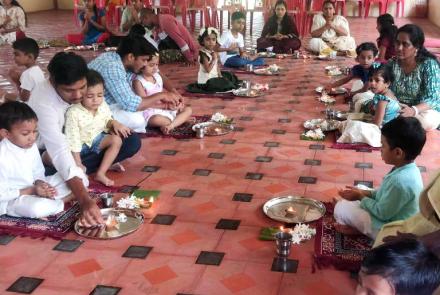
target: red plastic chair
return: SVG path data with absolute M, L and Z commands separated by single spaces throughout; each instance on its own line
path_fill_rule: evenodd
M 175 12 L 173 2 L 170 0 L 160 0 L 159 3 L 159 5 L 152 5 L 151 8 L 159 12 L 160 13 L 165 13 L 175 15 Z
M 401 17 L 404 17 L 404 14 L 405 0 L 387 0 L 386 6 L 386 10 L 387 10 L 390 4 L 394 2 L 396 3 L 396 17 L 399 17 L 399 11 L 401 11 Z
M 381 15 L 382 14 L 386 13 L 387 1 L 388 0 L 364 0 L 365 8 L 365 15 L 363 16 L 368 17 L 369 15 L 370 5 L 376 3 L 380 4 L 379 5 L 379 9 Z
M 254 3 L 254 7 L 250 9 L 250 1 L 252 0 L 246 0 L 246 11 L 250 13 L 250 35 L 252 35 L 253 31 L 254 12 L 260 12 L 263 14 L 265 21 L 268 17 L 269 12 L 270 14 L 270 4 L 268 0 L 255 1 Z
M 211 25 L 211 23 L 208 6 L 207 5 L 206 0 L 194 0 L 193 5 L 187 8 L 186 9 L 186 14 L 188 14 L 190 21 L 191 32 L 195 32 L 196 14 L 199 13 L 200 15 L 200 27 L 209 26 Z

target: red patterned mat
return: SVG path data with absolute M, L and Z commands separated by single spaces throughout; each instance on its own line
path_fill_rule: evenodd
M 373 241 L 368 237 L 361 235 L 344 235 L 336 231 L 334 227 L 335 220 L 333 214 L 334 205 L 331 203 L 325 203 L 327 211 L 324 217 L 317 222 L 316 226 L 315 249 L 315 263 L 318 268 L 333 266 L 340 270 L 355 272 L 359 271 L 363 259 L 371 248 Z
M 70 231 L 79 214 L 79 206 L 76 202 L 73 204 L 64 205 L 68 208 L 56 215 L 48 217 L 47 220 L 27 218 L 19 218 L 6 215 L 0 215 L 0 234 L 7 234 L 17 236 L 25 236 L 33 238 L 43 238 L 50 237 L 56 239 L 60 239 Z
M 178 139 L 185 139 L 194 138 L 196 134 L 195 133 L 192 129 L 192 126 L 196 124 L 206 122 L 210 120 L 211 116 L 205 115 L 201 116 L 194 116 L 195 120 L 195 122 L 187 122 L 171 131 L 168 135 L 161 132 L 159 128 L 147 128 L 145 133 L 138 134 L 142 137 L 140 138 L 147 137 L 172 137 Z

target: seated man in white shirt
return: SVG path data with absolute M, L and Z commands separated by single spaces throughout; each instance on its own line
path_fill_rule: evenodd
M 83 181 L 86 177 L 83 170 L 77 166 L 72 155 L 63 131 L 65 120 L 65 112 L 70 105 L 81 102 L 87 87 L 86 76 L 88 72 L 87 64 L 81 56 L 71 53 L 59 52 L 53 57 L 48 66 L 50 78 L 39 85 L 31 94 L 30 105 L 39 117 L 38 127 L 40 135 L 39 142 L 39 148 L 45 148 L 54 167 L 65 181 L 80 204 L 82 212 L 80 221 L 85 226 L 94 226 L 103 223 L 103 219 L 95 202 L 91 199 Z M 134 155 L 140 149 L 141 143 L 138 135 L 132 135 L 122 140 L 123 144 L 115 162 L 119 162 Z M 87 168 L 87 173 L 95 172 L 104 155 L 92 153 L 81 157 L 83 165 Z

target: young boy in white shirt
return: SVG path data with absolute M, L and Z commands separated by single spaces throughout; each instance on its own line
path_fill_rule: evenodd
M 244 39 L 241 33 L 244 29 L 246 21 L 246 17 L 244 13 L 239 11 L 237 11 L 232 14 L 231 19 L 231 30 L 224 33 L 221 37 L 219 42 L 220 46 L 217 50 L 220 54 L 220 58 L 221 62 L 225 67 L 238 68 L 242 67 L 248 64 L 252 64 L 254 66 L 260 66 L 264 65 L 264 59 L 262 58 L 251 59 L 244 50 Z
M 20 102 L 6 102 L 0 106 L 0 138 L 3 138 L 0 142 L 0 215 L 6 214 L 17 217 L 42 218 L 59 213 L 64 209 L 64 203 L 62 199 L 70 194 L 70 190 L 66 186 L 64 182 L 58 174 L 46 178 L 44 174 L 45 170 L 37 147 L 35 143 L 37 136 L 37 117 L 35 113 L 27 104 Z
M 17 86 L 19 93 L 17 94 L 7 94 L 5 98 L 10 101 L 19 99 L 22 101 L 27 102 L 29 99 L 31 91 L 35 88 L 36 85 L 45 80 L 44 74 L 40 67 L 36 63 L 39 53 L 39 48 L 38 43 L 33 39 L 27 38 L 16 40 L 12 45 L 14 52 L 14 60 L 17 66 L 23 66 L 27 69 L 22 72 L 12 69 L 8 72 L 11 79 Z

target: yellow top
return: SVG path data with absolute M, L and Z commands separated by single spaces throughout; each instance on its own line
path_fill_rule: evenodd
M 102 132 L 108 132 L 107 124 L 112 120 L 112 114 L 110 108 L 104 100 L 97 110 L 95 115 L 84 107 L 82 104 L 76 104 L 71 106 L 66 112 L 65 133 L 69 146 L 72 152 L 81 152 L 83 144 L 85 144 L 90 147 L 92 144 L 94 139 Z

